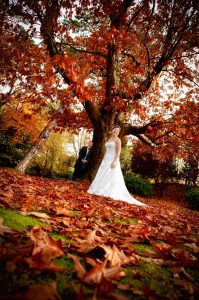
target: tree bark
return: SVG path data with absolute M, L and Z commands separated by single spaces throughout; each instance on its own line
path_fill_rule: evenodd
M 90 180 L 88 181 L 92 181 L 94 178 L 96 174 L 100 164 L 103 158 L 105 152 L 105 148 L 104 146 L 107 139 L 107 133 L 100 129 L 101 126 L 98 126 L 100 127 L 94 129 L 93 140 L 93 155 L 91 161 L 89 162 L 87 171 L 84 177 L 84 178 Z
M 28 166 L 36 155 L 37 155 L 40 150 L 42 145 L 49 136 L 52 130 L 56 123 L 56 121 L 54 120 L 48 123 L 40 134 L 38 138 L 35 142 L 31 149 L 29 151 L 16 167 L 16 169 L 22 172 L 25 172 Z

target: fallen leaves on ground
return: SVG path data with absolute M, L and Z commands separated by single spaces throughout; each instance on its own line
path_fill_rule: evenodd
M 136 289 L 129 283 L 122 283 L 121 278 L 126 278 L 125 267 L 140 266 L 145 263 L 154 263 L 155 265 L 167 267 L 172 277 L 172 282 L 178 292 L 173 291 L 167 294 L 164 299 L 181 299 L 182 295 L 193 300 L 199 292 L 197 284 L 188 269 L 193 271 L 198 270 L 199 243 L 198 238 L 199 218 L 197 213 L 179 206 L 176 201 L 174 203 L 163 200 L 134 197 L 148 205 L 148 207 L 144 207 L 133 205 L 120 201 L 115 201 L 109 198 L 87 194 L 88 182 L 78 182 L 34 177 L 5 169 L 0 169 L 1 184 L 0 189 L 0 207 L 13 210 L 25 215 L 31 215 L 48 224 L 42 227 L 34 227 L 21 231 L 12 229 L 4 225 L 0 218 L 0 235 L 5 237 L 0 245 L 0 257 L 4 262 L 5 271 L 12 273 L 18 268 L 23 268 L 25 263 L 27 267 L 42 272 L 63 272 L 64 268 L 59 266 L 53 261 L 57 258 L 64 256 L 73 261 L 73 270 L 79 283 L 76 292 L 77 299 L 132 299 L 124 293 L 129 292 L 137 297 L 146 297 L 141 299 L 162 299 L 149 284 Z M 51 299 L 63 299 L 57 293 L 54 282 L 52 285 L 45 285 L 40 289 L 45 293 L 51 293 Z M 62 244 L 61 240 L 56 241 L 49 235 L 52 231 L 65 236 L 68 240 L 68 244 Z M 87 298 L 82 287 L 85 284 L 93 288 L 93 295 Z M 136 281 L 143 276 L 143 272 L 133 270 L 131 275 Z M 30 295 L 36 290 L 36 286 L 32 285 L 24 296 L 28 299 L 32 299 Z M 138 252 L 136 246 L 141 244 L 151 247 Z M 4 293 L 3 298 L 8 299 Z M 116 288 L 120 293 L 116 293 Z

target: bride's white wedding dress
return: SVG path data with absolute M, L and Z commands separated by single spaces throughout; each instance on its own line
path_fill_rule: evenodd
M 119 200 L 127 202 L 131 204 L 140 205 L 145 206 L 145 204 L 141 203 L 131 196 L 126 187 L 121 168 L 119 160 L 115 168 L 111 168 L 111 165 L 116 155 L 116 144 L 114 140 L 110 140 L 105 144 L 106 152 L 104 157 L 99 168 L 95 178 L 89 188 L 87 193 L 99 195 L 112 198 L 116 200 Z

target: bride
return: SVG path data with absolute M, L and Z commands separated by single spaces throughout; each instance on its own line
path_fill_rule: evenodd
M 111 137 L 105 145 L 106 149 L 106 152 L 95 177 L 88 190 L 88 193 L 93 194 L 99 195 L 112 198 L 116 200 L 119 200 L 127 202 L 131 204 L 146 206 L 146 205 L 138 201 L 130 195 L 125 184 L 123 176 L 120 165 L 120 161 L 119 158 L 121 150 L 121 141 L 118 136 L 120 131 L 120 126 L 116 126 L 112 128 L 111 134 L 112 132 Z

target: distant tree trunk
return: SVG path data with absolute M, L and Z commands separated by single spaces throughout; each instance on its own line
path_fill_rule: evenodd
M 53 120 L 48 123 L 40 134 L 38 138 L 32 147 L 29 151 L 16 167 L 16 169 L 22 172 L 25 172 L 27 168 L 30 163 L 40 150 L 42 145 L 46 140 L 49 136 L 56 122 Z
M 20 162 L 16 167 L 16 169 L 22 172 L 25 172 L 27 168 L 27 167 L 35 156 L 39 151 L 41 147 L 40 146 L 39 144 L 35 144 L 31 149 Z

